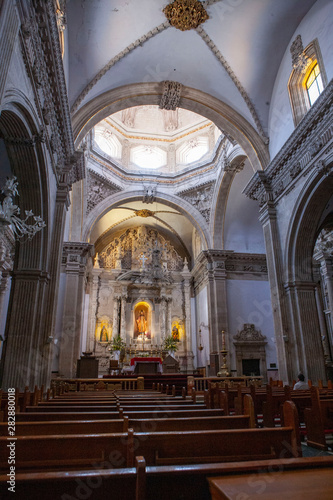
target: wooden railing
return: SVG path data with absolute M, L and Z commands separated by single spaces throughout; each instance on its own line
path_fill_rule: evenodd
M 263 377 L 261 376 L 255 377 L 251 376 L 231 377 L 200 377 L 198 378 L 189 376 L 187 380 L 188 391 L 189 390 L 194 387 L 197 393 L 201 393 L 208 389 L 208 382 L 212 382 L 217 383 L 223 388 L 226 383 L 230 387 L 235 387 L 239 384 L 245 387 L 247 387 L 253 384 L 259 387 L 262 383 Z
M 81 379 L 52 379 L 51 384 L 51 388 L 55 396 L 71 391 L 80 392 L 80 391 L 117 390 L 125 391 L 142 390 L 144 389 L 144 381 L 143 377 L 130 378 L 126 377 L 127 378 L 109 378 L 105 381 L 100 379 L 93 378 Z

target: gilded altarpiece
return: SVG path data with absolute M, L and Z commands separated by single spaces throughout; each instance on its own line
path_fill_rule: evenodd
M 122 361 L 125 368 L 130 365 L 130 358 L 142 355 L 158 355 L 165 338 L 171 335 L 180 343 L 175 356 L 179 362 L 181 372 L 193 371 L 193 356 L 190 329 L 191 322 L 190 291 L 191 275 L 188 268 L 186 255 L 182 256 L 168 240 L 156 230 L 144 225 L 139 227 L 129 229 L 115 238 L 96 256 L 95 264 L 90 277 L 90 298 L 87 340 L 87 350 L 91 351 L 99 360 L 99 375 L 107 373 L 111 354 L 109 350 L 111 340 L 118 336 L 126 343 L 126 355 Z

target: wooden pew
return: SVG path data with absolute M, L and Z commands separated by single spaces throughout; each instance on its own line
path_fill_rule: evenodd
M 136 455 L 144 456 L 148 465 L 159 465 L 182 464 L 229 461 L 269 459 L 283 457 L 302 456 L 298 428 L 298 420 L 296 406 L 291 402 L 284 402 L 284 409 L 285 427 L 256 429 L 239 429 L 204 431 L 145 432 L 133 433 L 133 437 Z M 135 463 L 129 459 L 129 465 Z M 133 432 L 130 428 L 129 434 Z
M 55 421 L 59 420 L 63 421 L 70 420 L 110 420 L 114 419 L 123 418 L 119 412 L 107 412 L 109 411 L 101 412 L 90 411 L 60 412 L 61 411 L 53 412 L 40 412 L 25 412 L 16 414 L 15 418 L 17 422 L 47 421 Z
M 249 416 L 242 415 L 244 416 L 232 416 L 210 417 L 172 418 L 168 418 L 148 419 L 144 418 L 140 419 L 131 419 L 129 422 L 129 426 L 136 432 L 142 432 L 189 431 L 211 430 L 234 429 L 250 428 L 251 422 Z
M 306 408 L 304 412 L 307 436 L 307 445 L 320 449 L 327 450 L 328 448 L 326 441 L 326 434 L 328 433 L 333 434 L 333 398 L 329 399 L 321 399 L 318 388 L 312 386 L 310 390 L 311 396 L 311 408 Z
M 148 419 L 167 418 L 184 418 L 201 417 L 220 416 L 224 416 L 223 410 L 198 409 L 186 410 L 158 409 L 151 411 L 129 411 L 126 409 L 120 408 L 120 419 L 125 413 L 130 419 L 139 419 L 144 417 Z
M 240 473 L 253 474 L 253 481 L 264 481 L 272 482 L 273 475 L 277 470 L 281 475 L 285 471 L 315 469 L 320 475 L 320 469 L 333 466 L 333 457 L 312 457 L 288 459 L 276 459 L 272 460 L 203 464 L 196 464 L 181 466 L 146 466 L 144 457 L 138 457 L 136 467 L 111 469 L 106 470 L 76 471 L 16 473 L 16 497 L 31 500 L 38 498 L 45 500 L 61 500 L 66 493 L 65 499 L 90 498 L 94 500 L 107 500 L 114 497 L 114 492 L 117 492 L 117 500 L 168 500 L 173 499 L 192 500 L 196 499 L 205 500 L 211 500 L 208 478 L 224 476 L 229 477 Z M 7 475 L 0 475 L 0 490 L 3 495 L 2 500 L 14 498 L 12 492 L 6 496 Z
M 75 470 L 82 468 L 88 469 L 97 468 L 124 467 L 128 466 L 127 458 L 128 440 L 131 437 L 129 433 L 105 433 L 101 434 L 78 434 L 54 435 L 15 436 L 15 462 L 16 470 L 29 472 L 27 471 Z M 8 456 L 9 450 L 7 446 L 11 441 L 4 437 L 0 437 L 0 470 L 4 473 L 8 471 Z
M 120 433 L 128 431 L 128 417 L 124 417 L 124 419 L 102 420 L 89 420 L 59 421 L 43 421 L 21 422 L 16 422 L 15 427 L 15 436 L 30 435 L 51 435 L 74 434 L 89 434 L 112 433 Z M 8 436 L 8 423 L 0 423 L 0 436 Z

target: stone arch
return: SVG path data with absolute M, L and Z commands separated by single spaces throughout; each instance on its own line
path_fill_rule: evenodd
M 246 157 L 243 152 L 238 151 L 237 155 L 233 157 L 230 163 L 230 170 L 228 171 L 221 170 L 217 182 L 212 203 L 212 207 L 215 207 L 213 215 L 213 249 L 224 249 L 224 224 L 229 193 L 233 181 L 238 170 L 238 169 L 242 168 L 242 165 L 246 159 Z
M 211 248 L 211 237 L 209 233 L 207 224 L 202 215 L 198 211 L 194 209 L 192 205 L 185 200 L 169 194 L 163 193 L 157 193 L 156 201 L 165 204 L 171 208 L 179 211 L 187 217 L 198 231 L 202 239 L 203 243 L 205 249 Z M 83 231 L 82 233 L 84 241 L 89 241 L 89 236 L 93 227 L 93 225 L 111 209 L 128 202 L 133 201 L 142 200 L 143 194 L 143 190 L 134 190 L 136 191 L 124 192 L 119 192 L 108 197 L 96 206 L 89 214 L 83 227 Z
M 11 291 L 7 315 L 4 347 L 1 367 L 2 387 L 14 386 L 22 389 L 27 385 L 32 389 L 45 381 L 48 370 L 49 352 L 44 349 L 46 332 L 45 328 L 46 302 L 43 298 L 48 281 L 48 266 L 50 237 L 48 193 L 49 191 L 46 158 L 35 111 L 22 92 L 11 89 L 6 95 L 1 107 L 0 124 L 0 137 L 4 140 L 12 172 L 17 177 L 19 196 L 17 202 L 20 208 L 21 218 L 24 218 L 25 210 L 31 210 L 37 216 L 41 216 L 46 223 L 46 227 L 37 233 L 32 239 L 16 245 Z
M 180 107 L 197 113 L 213 121 L 219 128 L 232 136 L 241 146 L 248 157 L 254 171 L 263 169 L 269 164 L 269 153 L 267 145 L 247 120 L 227 104 L 214 97 L 199 90 L 188 87 L 183 87 L 180 102 Z M 140 83 L 127 85 L 110 90 L 92 99 L 81 107 L 74 115 L 72 120 L 76 148 L 89 131 L 98 123 L 106 117 L 116 112 L 133 106 L 159 104 L 163 91 L 163 83 Z
M 315 173 L 305 189 L 300 194 L 294 214 L 289 226 L 286 240 L 285 257 L 286 281 L 312 281 L 312 274 L 311 274 L 313 250 L 317 235 L 317 225 L 313 224 L 313 220 L 319 221 L 322 213 L 333 192 L 333 179 L 332 175 L 326 176 Z M 333 166 L 333 157 L 330 163 Z

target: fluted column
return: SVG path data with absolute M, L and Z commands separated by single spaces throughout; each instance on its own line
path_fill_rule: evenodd
M 119 333 L 123 340 L 126 341 L 126 314 L 127 294 L 127 290 L 123 289 L 125 290 L 122 290 L 121 301 L 121 323 L 120 321 L 121 326 L 120 331 Z
M 47 367 L 47 360 L 43 355 L 43 344 L 42 339 L 44 311 L 43 304 L 43 298 L 48 280 L 47 273 L 37 270 L 22 270 L 13 272 L 13 279 L 8 318 L 6 329 L 6 338 L 3 356 L 3 371 L 2 388 L 6 390 L 10 387 L 17 387 L 22 391 L 27 384 L 32 391 L 33 387 L 40 384 L 40 375 Z
M 80 353 L 81 330 L 83 317 L 83 310 L 85 287 L 85 278 L 87 261 L 93 246 L 87 243 L 75 243 L 70 242 L 64 244 L 63 257 L 66 262 L 66 285 L 63 316 L 63 324 L 59 362 L 59 375 L 65 377 L 72 377 L 76 376 L 76 366 Z
M 321 341 L 319 320 L 317 311 L 316 294 L 316 284 L 308 282 L 299 282 L 301 281 L 288 284 L 287 291 L 290 303 L 290 307 L 292 312 L 291 317 L 293 324 L 293 332 L 289 335 L 286 344 L 290 343 L 294 353 L 292 365 L 292 377 L 296 378 L 298 372 L 302 371 L 306 377 L 313 381 L 322 380 L 326 380 L 323 346 Z
M 283 274 L 282 253 L 281 249 L 276 210 L 272 202 L 268 201 L 263 206 L 261 210 L 260 219 L 263 229 L 266 251 L 267 264 L 271 295 L 273 319 L 276 341 L 277 354 L 279 373 L 279 378 L 286 383 L 294 379 L 295 354 L 292 349 L 293 344 L 285 341 L 293 334 L 289 331 L 288 318 L 289 315 L 282 278 Z
M 90 279 L 90 293 L 88 325 L 88 329 L 87 350 L 89 352 L 94 352 L 95 348 L 95 339 L 96 317 L 96 313 L 97 301 L 99 285 L 99 277 L 102 270 L 94 268 L 92 272 L 93 273 Z

